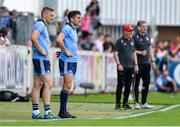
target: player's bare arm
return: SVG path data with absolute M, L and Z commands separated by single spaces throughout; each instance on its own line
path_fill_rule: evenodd
M 153 70 L 157 69 L 156 68 L 155 60 L 154 53 L 152 48 L 152 44 L 150 47 L 150 52 L 151 64 Z
M 37 50 L 38 50 L 39 53 L 43 55 L 47 55 L 47 52 L 42 50 L 41 50 L 38 40 L 39 35 L 40 35 L 39 31 L 35 30 L 32 34 L 31 41 L 32 39 L 32 42 Z
M 72 55 L 72 53 L 68 50 L 65 48 L 64 43 L 64 39 L 65 37 L 63 33 L 60 33 L 57 38 L 57 41 L 60 48 L 68 57 L 71 57 Z
M 118 56 L 118 52 L 116 51 L 115 50 L 114 55 L 115 61 L 117 65 L 117 67 L 119 71 L 123 71 L 123 68 L 121 64 Z
M 134 59 L 133 57 L 134 61 L 134 71 L 136 72 L 140 71 L 139 70 L 138 66 L 137 55 L 135 51 L 133 55 Z

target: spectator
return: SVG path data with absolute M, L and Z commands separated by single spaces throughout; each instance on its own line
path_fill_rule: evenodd
M 82 18 L 82 24 L 81 28 L 82 34 L 83 39 L 86 39 L 90 30 L 91 25 L 91 21 L 90 12 L 86 12 L 85 16 Z
M 17 28 L 17 17 L 19 16 L 19 12 L 15 11 L 17 10 L 12 10 L 10 13 L 10 26 L 12 34 L 12 38 L 14 42 L 17 42 L 17 31 L 18 33 Z
M 100 8 L 99 9 L 99 4 L 97 0 L 92 0 L 88 6 L 87 5 L 86 12 L 89 12 L 92 20 L 91 25 L 92 25 L 92 29 L 94 30 L 98 29 L 101 25 L 99 18 Z
M 100 11 L 99 4 L 97 0 L 92 0 L 88 6 L 87 5 L 86 12 L 90 12 L 90 15 L 93 16 L 99 16 Z
M 83 50 L 95 50 L 95 45 L 92 40 L 93 34 L 92 33 L 88 33 L 87 39 L 83 40 L 81 44 L 80 45 Z
M 111 36 L 107 34 L 104 36 L 104 42 L 103 46 L 104 52 L 110 52 L 114 51 L 114 44 L 112 42 Z
M 49 23 L 48 25 L 48 29 L 50 41 L 51 43 L 51 47 L 55 47 L 56 45 L 57 31 L 56 26 L 54 21 L 53 23 Z
M 156 85 L 157 91 L 164 92 L 173 93 L 177 92 L 175 91 L 177 90 L 175 81 L 170 77 L 168 75 L 168 71 L 166 70 L 164 70 L 163 73 L 158 76 L 156 81 Z
M 105 43 L 103 44 L 104 52 L 107 53 L 112 53 L 113 49 L 111 44 L 109 43 Z
M 177 35 L 176 40 L 175 42 L 171 44 L 170 48 L 170 52 L 173 60 L 180 60 L 180 36 L 178 36 Z
M 103 53 L 103 48 L 104 40 L 104 36 L 101 32 L 99 35 L 98 33 L 98 38 L 99 39 L 95 40 L 95 44 L 96 50 L 100 52 L 101 53 Z
M 159 40 L 157 49 L 156 53 L 157 51 L 156 55 L 156 59 L 158 71 L 161 72 L 164 70 L 167 70 L 168 66 L 168 60 L 167 62 L 168 58 L 168 52 L 165 47 L 164 43 L 161 41 L 160 42 Z
M 0 32 L 0 45 L 7 45 L 5 46 L 10 45 L 9 39 L 7 38 L 8 34 L 8 28 L 5 28 L 5 27 L 1 29 Z
M 10 18 L 8 9 L 5 7 L 1 7 L 0 10 L 1 10 L 0 17 L 1 15 L 0 24 L 0 29 L 2 29 L 4 27 L 10 27 Z
M 68 24 L 68 16 L 67 18 L 69 11 L 69 9 L 67 9 L 64 11 L 63 18 L 60 22 L 60 29 L 61 27 L 60 32 L 61 30 L 66 24 L 67 22 Z
M 164 43 L 164 48 L 168 53 L 169 55 L 170 51 L 170 42 L 172 41 L 168 40 L 165 40 Z

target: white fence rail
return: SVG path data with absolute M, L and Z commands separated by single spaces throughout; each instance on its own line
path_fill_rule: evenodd
M 79 57 L 77 71 L 73 84 L 72 91 L 76 94 L 84 93 L 84 89 L 80 87 L 80 83 L 91 83 L 95 85 L 95 88 L 87 91 L 91 93 L 104 92 L 115 92 L 117 81 L 116 82 L 117 76 L 116 65 L 112 54 L 100 54 L 96 52 L 86 51 L 79 51 Z M 18 46 L 13 45 L 8 47 L 4 46 L 0 46 L 0 90 L 10 90 L 24 95 L 28 92 L 30 92 L 33 84 L 33 74 L 32 57 L 32 53 L 31 48 L 24 46 Z M 56 58 L 56 53 L 59 49 L 55 48 L 51 48 L 51 64 L 53 88 L 52 91 L 53 94 L 59 94 L 59 92 L 62 87 L 63 83 L 62 78 L 60 78 L 58 58 Z M 177 86 L 180 86 L 180 61 L 171 61 L 169 72 L 170 76 L 177 82 Z
M 17 92 L 21 94 L 25 94 L 28 92 L 30 92 L 33 84 L 33 75 L 32 56 L 31 49 L 27 47 L 23 46 L 0 46 L 0 90 L 11 90 Z M 115 90 L 116 82 L 116 68 L 112 54 L 100 54 L 98 53 L 81 51 L 79 54 L 78 67 L 74 82 L 72 89 L 74 93 L 83 93 L 84 89 L 80 87 L 80 83 L 91 83 L 95 85 L 95 89 L 88 91 L 91 92 L 101 92 L 99 91 L 108 92 L 113 91 Z M 53 88 L 52 92 L 57 95 L 62 87 L 62 78 L 60 78 L 59 68 L 58 64 L 58 60 L 55 55 L 55 53 L 58 49 L 57 48 L 53 48 L 51 54 L 51 61 L 52 67 L 51 65 L 53 84 Z
M 9 47 L 4 46 L 0 46 L 0 90 L 5 89 L 11 90 L 15 90 L 19 93 L 25 93 L 27 88 L 30 87 L 31 69 L 32 65 L 31 64 L 30 58 L 31 59 L 30 51 L 27 47 L 23 46 L 7 46 Z

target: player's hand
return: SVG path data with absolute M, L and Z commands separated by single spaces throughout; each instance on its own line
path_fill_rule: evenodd
M 134 68 L 135 73 L 137 74 L 139 70 L 139 69 L 138 65 L 135 65 Z
M 65 51 L 66 56 L 71 57 L 72 57 L 72 53 L 68 50 Z
M 56 53 L 56 57 L 59 58 L 61 51 L 57 51 Z
M 118 64 L 117 67 L 118 71 L 123 71 L 124 69 L 122 65 L 120 64 Z
M 41 51 L 41 55 L 46 56 L 47 54 L 47 52 L 43 50 Z
M 178 44 L 177 48 L 180 49 L 180 45 Z
M 152 62 L 151 65 L 153 70 L 156 70 L 156 66 L 155 62 Z
M 147 50 L 143 50 L 141 53 L 142 56 L 146 56 L 148 54 Z

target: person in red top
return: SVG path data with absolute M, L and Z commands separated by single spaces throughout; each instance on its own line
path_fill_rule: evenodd
M 170 52 L 173 59 L 174 60 L 180 60 L 180 36 L 178 36 L 177 35 L 176 40 L 175 42 L 171 44 L 170 48 Z
M 82 23 L 81 29 L 82 33 L 83 40 L 84 39 L 86 39 L 90 30 L 91 24 L 91 19 L 90 12 L 86 12 L 85 16 L 83 17 L 81 21 Z

